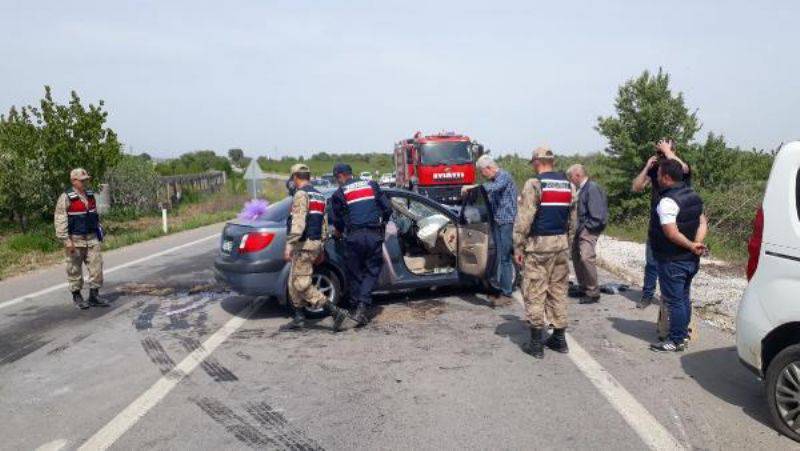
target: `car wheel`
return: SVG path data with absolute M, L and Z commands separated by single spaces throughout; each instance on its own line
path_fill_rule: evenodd
M 339 305 L 342 295 L 341 283 L 338 276 L 333 272 L 325 268 L 317 268 L 312 276 L 312 284 L 335 305 Z M 305 309 L 307 317 L 318 318 L 328 315 L 323 308 L 319 308 L 315 309 L 307 307 Z M 287 303 L 288 308 L 293 312 L 293 307 L 290 300 Z
M 800 345 L 793 345 L 784 349 L 773 359 L 768 368 L 766 376 L 767 387 L 767 396 L 770 413 L 779 432 L 796 441 L 800 441 Z

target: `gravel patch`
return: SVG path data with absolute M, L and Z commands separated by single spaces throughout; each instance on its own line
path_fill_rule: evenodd
M 694 280 L 692 294 L 695 311 L 708 322 L 725 330 L 733 331 L 735 327 L 735 317 L 742 294 L 747 284 L 746 278 L 737 274 L 740 270 L 733 265 L 719 260 L 702 258 L 700 271 Z M 602 235 L 598 242 L 597 252 L 599 265 L 631 284 L 641 286 L 644 274 L 645 256 L 645 244 L 620 240 Z

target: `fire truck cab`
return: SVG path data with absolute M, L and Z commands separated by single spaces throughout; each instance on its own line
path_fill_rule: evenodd
M 418 131 L 412 138 L 402 140 L 395 145 L 394 156 L 396 171 L 396 185 L 422 194 L 441 203 L 450 204 L 459 204 L 461 200 L 461 186 L 474 184 L 476 179 L 475 160 L 484 153 L 484 146 L 466 136 L 448 132 L 424 136 Z

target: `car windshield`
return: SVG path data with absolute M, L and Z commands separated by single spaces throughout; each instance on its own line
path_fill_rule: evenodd
M 428 143 L 422 144 L 420 149 L 421 159 L 421 164 L 426 165 L 451 164 L 463 164 L 471 162 L 468 142 L 463 141 L 459 142 L 444 142 Z

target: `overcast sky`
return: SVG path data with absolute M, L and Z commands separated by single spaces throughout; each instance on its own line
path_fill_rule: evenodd
M 152 1 L 0 1 L 0 109 L 37 102 L 48 83 L 62 101 L 75 88 L 85 101 L 105 100 L 112 126 L 133 151 L 168 156 L 206 147 L 223 153 L 232 147 L 242 147 L 250 155 L 308 155 L 316 151 L 390 151 L 394 142 L 417 131 L 453 130 L 471 135 L 498 153 L 527 151 L 543 142 L 562 152 L 588 152 L 602 149 L 606 143 L 593 128 L 599 115 L 611 114 L 618 85 L 648 69 L 665 68 L 672 76 L 672 89 L 683 91 L 689 106 L 698 110 L 706 132 L 724 133 L 730 144 L 770 149 L 783 141 L 800 138 L 800 41 L 797 30 L 800 2 L 710 1 L 661 2 L 641 1 L 571 2 L 452 2 Z

